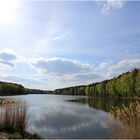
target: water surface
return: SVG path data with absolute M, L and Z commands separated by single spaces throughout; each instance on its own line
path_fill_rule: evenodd
M 122 100 L 102 98 L 95 98 L 91 97 L 91 98 L 83 96 L 74 96 L 54 95 L 25 95 L 21 96 L 10 96 L 5 98 L 12 98 L 24 100 L 27 102 L 28 106 L 28 126 L 27 130 L 30 132 L 40 134 L 42 137 L 47 138 L 66 138 L 73 139 L 80 138 L 78 139 L 85 138 L 111 138 L 111 134 L 110 125 L 109 121 L 112 120 L 115 122 L 115 118 L 114 117 L 110 115 L 110 111 L 112 107 L 112 106 L 116 106 L 121 107 L 123 103 L 127 106 L 131 101 L 122 99 Z M 118 123 L 117 119 L 115 123 Z

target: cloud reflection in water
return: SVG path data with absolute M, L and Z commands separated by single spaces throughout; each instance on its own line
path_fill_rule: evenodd
M 33 118 L 30 123 L 31 123 L 30 127 L 28 128 L 30 132 L 31 131 L 36 132 L 40 134 L 46 138 L 93 138 L 93 137 L 97 138 L 101 138 L 108 137 L 106 130 L 107 125 L 106 123 L 107 115 L 105 112 L 94 109 L 90 109 L 89 107 L 83 105 L 79 105 L 65 102 L 66 103 L 59 105 L 61 106 L 56 107 L 57 105 L 55 107 L 47 108 L 43 107 L 39 109 L 34 112 L 32 112 Z

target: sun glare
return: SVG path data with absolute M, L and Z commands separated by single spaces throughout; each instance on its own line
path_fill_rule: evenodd
M 13 23 L 16 19 L 17 11 L 17 4 L 18 6 L 17 0 L 0 0 L 0 24 L 9 24 Z

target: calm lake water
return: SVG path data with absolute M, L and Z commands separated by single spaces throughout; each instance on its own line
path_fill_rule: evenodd
M 115 123 L 121 125 L 121 121 L 116 120 L 113 116 L 110 115 L 110 111 L 113 105 L 114 106 L 121 107 L 123 103 L 126 107 L 131 101 L 122 99 L 120 100 L 115 99 L 90 98 L 82 96 L 74 96 L 52 95 L 24 95 L 22 96 L 15 96 L 3 97 L 6 98 L 14 98 L 27 101 L 28 107 L 28 126 L 27 130 L 30 132 L 39 134 L 40 135 L 45 138 L 63 138 L 63 139 L 67 138 L 71 139 L 76 138 L 82 139 L 80 138 L 111 138 L 112 133 L 111 128 Z

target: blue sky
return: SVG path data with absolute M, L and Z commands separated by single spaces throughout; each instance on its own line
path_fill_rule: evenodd
M 0 5 L 0 80 L 20 83 L 29 88 L 50 89 L 54 89 L 68 86 L 86 84 L 114 77 L 121 73 L 132 69 L 136 67 L 140 68 L 140 2 L 136 1 L 109 0 L 103 1 L 61 1 L 47 1 L 31 0 L 27 1 L 17 0 L 13 0 L 12 3 L 8 0 L 1 0 Z

